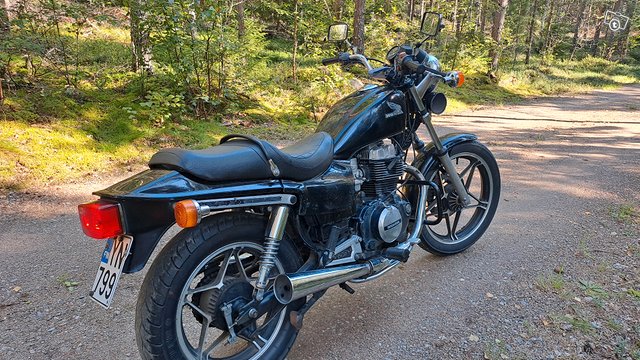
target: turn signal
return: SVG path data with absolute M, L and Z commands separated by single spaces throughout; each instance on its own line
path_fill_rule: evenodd
M 198 204 L 193 200 L 183 200 L 176 203 L 174 207 L 174 213 L 177 225 L 183 228 L 188 228 L 195 227 L 199 222 L 199 213 Z
M 105 239 L 115 237 L 124 234 L 123 228 L 121 222 L 120 211 L 118 204 L 106 202 L 102 200 L 79 205 L 78 210 L 83 232 L 89 237 L 97 239 Z
M 458 80 L 456 86 L 457 87 L 458 87 L 462 86 L 465 80 L 464 74 L 462 72 L 458 71 L 456 71 L 458 76 Z

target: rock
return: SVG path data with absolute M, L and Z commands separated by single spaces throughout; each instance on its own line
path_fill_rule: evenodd
M 470 340 L 468 341 L 477 342 L 479 341 L 479 337 L 475 335 L 470 335 L 468 339 Z
M 492 299 L 490 298 L 494 298 L 494 295 L 491 293 L 487 292 L 485 295 L 486 297 Z
M 616 263 L 612 265 L 613 268 L 617 270 L 622 270 L 628 267 L 624 265 L 619 263 Z

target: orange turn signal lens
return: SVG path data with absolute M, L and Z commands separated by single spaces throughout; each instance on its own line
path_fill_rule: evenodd
M 182 200 L 175 204 L 174 209 L 174 213 L 176 222 L 180 227 L 185 228 L 189 228 L 194 227 L 199 223 L 198 208 L 197 203 L 193 200 Z
M 458 71 L 457 70 L 458 78 L 458 79 L 456 87 L 458 87 L 462 86 L 465 80 L 464 74 L 462 72 Z

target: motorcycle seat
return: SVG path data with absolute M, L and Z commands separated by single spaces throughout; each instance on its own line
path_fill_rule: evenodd
M 310 179 L 324 172 L 329 166 L 333 159 L 333 140 L 330 135 L 324 132 L 318 132 L 280 150 L 266 141 L 249 136 L 233 135 L 223 138 L 220 145 L 200 150 L 189 150 L 177 148 L 169 148 L 161 150 L 152 156 L 149 162 L 150 168 L 159 168 L 179 171 L 210 182 L 241 180 L 285 179 L 297 181 L 302 181 Z M 270 160 L 274 163 L 277 168 L 271 165 Z

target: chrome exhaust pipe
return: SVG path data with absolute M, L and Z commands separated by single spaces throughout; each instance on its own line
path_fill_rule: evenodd
M 276 299 L 283 304 L 288 304 L 296 300 L 345 282 L 381 271 L 388 267 L 397 265 L 397 261 L 390 260 L 382 257 L 379 257 L 362 264 L 349 265 L 316 270 L 309 271 L 287 275 L 288 274 L 281 274 L 276 277 L 274 285 L 274 291 Z

